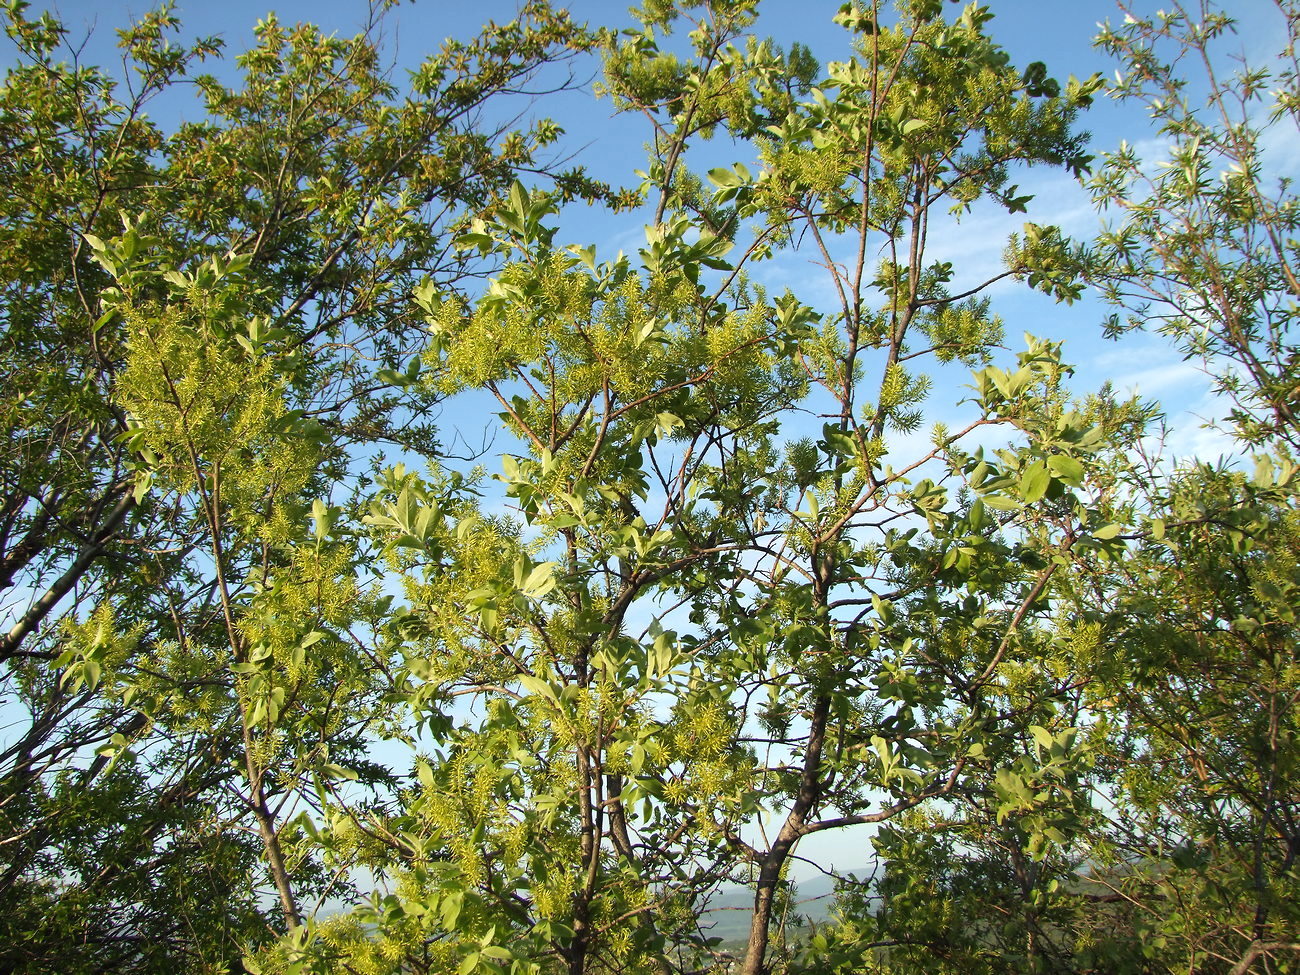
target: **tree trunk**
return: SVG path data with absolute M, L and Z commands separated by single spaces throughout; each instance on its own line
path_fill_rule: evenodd
M 797 796 L 774 843 L 762 860 L 754 902 L 754 910 L 741 975 L 761 975 L 766 969 L 764 963 L 768 945 L 775 890 L 786 862 L 796 843 L 803 833 L 803 827 L 821 796 L 821 760 L 831 702 L 830 696 L 822 694 L 815 700 L 803 770 Z

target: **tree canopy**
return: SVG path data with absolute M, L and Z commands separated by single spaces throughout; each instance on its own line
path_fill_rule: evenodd
M 381 39 L 387 5 L 352 39 L 268 17 L 228 71 L 219 38 L 187 42 L 170 6 L 120 30 L 124 75 L 87 64 L 59 20 L 11 0 L 4 9 L 13 62 L 0 89 L 1 411 L 11 447 L 1 453 L 0 966 L 18 972 L 678 973 L 713 972 L 1287 972 L 1300 965 L 1300 607 L 1296 203 L 1282 143 L 1297 122 L 1296 4 L 1277 0 L 1277 55 L 1222 69 L 1233 20 L 1207 2 L 1102 28 L 1114 80 L 1011 61 L 988 9 L 926 0 L 847 3 L 834 17 L 853 55 L 823 65 L 800 39 L 756 36 L 757 0 L 653 0 L 615 25 L 584 24 L 543 0 L 465 40 L 448 39 L 399 83 Z M 1214 378 L 1235 458 L 1162 457 L 1158 403 L 1072 385 L 1071 349 L 999 311 L 1008 288 L 1101 303 L 1099 335 L 1160 334 Z M 595 110 L 639 120 L 622 184 L 591 176 L 578 137 L 545 117 L 550 95 L 594 73 Z M 1163 156 L 1089 143 L 1085 113 L 1102 96 L 1147 106 Z M 995 269 L 946 260 L 941 241 L 988 210 L 1025 215 Z M 1057 172 L 1091 191 L 1101 220 L 1085 237 L 1021 186 L 1029 169 Z M 604 209 L 638 234 L 631 255 L 573 240 L 577 207 Z M 829 912 L 802 905 L 792 871 L 810 859 L 836 881 Z M 149 109 L 186 91 L 199 98 L 200 118 L 167 127 Z M 836 835 L 866 872 L 837 873 L 808 850 Z M 721 936 L 717 906 L 740 893 L 745 934 Z M 794 256 L 808 269 L 791 289 L 771 269 Z

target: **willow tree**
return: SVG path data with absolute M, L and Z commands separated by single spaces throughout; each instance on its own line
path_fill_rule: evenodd
M 1299 362 L 1294 325 L 1300 293 L 1297 232 L 1300 215 L 1286 142 L 1296 134 L 1300 89 L 1296 60 L 1300 8 L 1288 1 L 1265 6 L 1257 15 L 1276 42 L 1224 68 L 1237 28 L 1233 7 L 1178 2 L 1154 17 L 1131 15 L 1100 33 L 1097 43 L 1119 62 L 1112 95 L 1146 108 L 1165 143 L 1160 158 L 1144 158 L 1129 144 L 1106 156 L 1090 184 L 1108 223 L 1091 252 L 1093 278 L 1117 309 L 1109 324 L 1113 335 L 1142 329 L 1159 334 L 1209 375 L 1217 398 L 1211 418 L 1239 453 L 1231 461 L 1186 460 L 1175 470 L 1148 470 L 1130 485 L 1135 504 L 1130 557 L 1116 568 L 1088 564 L 1089 595 L 1109 593 L 1108 639 L 1114 655 L 1110 720 L 1114 733 L 1109 790 L 1119 811 L 1095 832 L 1096 890 L 1115 906 L 1094 919 L 1097 940 L 1121 957 L 1139 953 L 1185 971 L 1273 971 L 1295 966 L 1297 955 L 1297 858 L 1300 854 L 1300 675 L 1295 650 L 1300 578 L 1296 557 Z
M 1288 971 L 1296 959 L 1298 826 L 1296 617 L 1300 592 L 1296 558 L 1296 301 L 1297 207 L 1287 146 L 1296 127 L 1297 83 L 1295 48 L 1300 12 L 1292 2 L 1252 9 L 1250 29 L 1271 31 L 1279 46 L 1235 56 L 1236 10 L 1205 3 L 1175 3 L 1151 17 L 1132 7 L 1095 40 L 1117 63 L 1107 94 L 1144 110 L 1157 141 L 1122 142 L 1086 178 L 1105 225 L 1095 242 L 1059 252 L 1056 267 L 1085 275 L 1115 311 L 1105 324 L 1112 339 L 1146 330 L 1207 372 L 1217 399 L 1200 407 L 1221 434 L 1226 459 L 1163 457 L 1135 429 L 1115 439 L 1120 452 L 1107 475 L 1095 478 L 1119 544 L 1096 551 L 1073 547 L 1054 581 L 1055 634 L 1075 637 L 1064 665 L 1077 683 L 1069 701 L 1086 733 L 1090 768 L 1073 785 L 1096 793 L 1093 809 L 1081 808 L 1061 834 L 1072 843 L 1037 863 L 1018 857 L 1003 806 L 975 792 L 924 830 L 894 829 L 888 840 L 907 863 L 883 884 L 882 919 L 898 944 L 881 956 L 905 971 L 1021 971 L 1026 965 L 1010 940 L 1033 919 L 1037 953 L 1050 971 Z
M 295 841 L 288 821 L 316 801 L 302 786 L 347 764 L 375 787 L 386 775 L 355 760 L 366 722 L 383 718 L 365 612 L 341 614 L 341 600 L 366 610 L 360 547 L 331 537 L 327 528 L 369 458 L 385 446 L 435 451 L 428 392 L 401 380 L 425 333 L 404 297 L 422 279 L 450 290 L 475 269 L 450 246 L 448 232 L 503 192 L 519 169 L 544 170 L 558 130 L 546 121 L 514 131 L 483 124 L 501 99 L 527 92 L 538 70 L 579 53 L 589 41 L 565 16 L 538 2 L 470 41 L 449 41 L 417 68 L 405 90 L 390 81 L 376 21 L 350 40 L 266 18 L 229 84 L 201 71 L 222 52 L 218 40 L 176 45 L 177 20 L 166 6 L 122 31 L 123 76 L 80 62 L 81 42 L 48 13 L 34 19 L 18 1 L 3 13 L 13 61 L 0 92 L 0 162 L 8 190 L 0 207 L 3 454 L 0 458 L 0 586 L 6 595 L 6 630 L 0 642 L 6 732 L 0 750 L 0 950 L 6 970 L 225 970 L 248 946 L 297 923 L 336 882 Z M 148 116 L 155 98 L 196 92 L 199 119 L 169 130 Z M 554 173 L 566 192 L 600 194 L 576 172 Z M 341 713 L 339 693 L 357 709 Z
M 1009 244 L 1006 268 L 984 280 L 934 256 L 933 236 L 976 206 L 1023 212 L 1032 201 L 1010 182 L 1015 169 L 1038 164 L 1078 172 L 1088 160 L 1073 121 L 1099 82 L 1055 82 L 1040 63 L 1019 71 L 988 36 L 989 12 L 974 5 L 949 22 L 940 2 L 904 1 L 892 15 L 869 3 L 839 13 L 854 53 L 821 75 L 803 47 L 782 51 L 745 35 L 756 13 L 753 1 L 647 5 L 638 28 L 607 46 L 605 86 L 619 108 L 642 113 L 653 130 L 643 186 L 651 221 L 635 259 L 561 244 L 552 195 L 520 185 L 459 244 L 507 263 L 476 301 L 425 287 L 414 296 L 431 334 L 422 383 L 499 417 L 504 456 L 473 474 L 434 463 L 429 474 L 390 469 L 368 520 L 406 586 L 394 638 L 407 658 L 399 686 L 425 744 L 400 803 L 362 815 L 338 807 L 321 830 L 322 844 L 396 880 L 370 901 L 281 947 L 281 961 L 382 971 L 675 971 L 733 962 L 749 974 L 797 964 L 785 935 L 784 878 L 803 841 L 815 834 L 893 821 L 958 795 L 989 796 L 1023 858 L 1039 862 L 1063 841 L 1081 807 L 1066 639 L 1043 636 L 1053 578 L 1071 550 L 1117 547 L 1089 484 L 1095 456 L 1125 412 L 1070 408 L 1058 347 L 1030 337 L 1019 355 L 1004 354 L 1002 325 L 984 292 L 1011 276 L 1068 300 L 1076 295 L 1059 232 L 1033 224 Z M 740 961 L 711 941 L 701 912 L 724 880 L 753 891 L 753 924 Z M 967 423 L 920 436 L 934 384 L 924 369 L 963 374 L 973 387 Z M 763 287 L 766 258 L 811 262 L 834 298 L 829 306 Z M 725 131 L 748 156 L 703 174 L 691 169 L 697 142 Z M 829 948 L 860 967 L 886 935 L 870 916 Z M 1041 965 L 1032 901 L 1024 901 L 1020 949 Z M 660 42 L 685 20 L 691 56 L 670 53 Z

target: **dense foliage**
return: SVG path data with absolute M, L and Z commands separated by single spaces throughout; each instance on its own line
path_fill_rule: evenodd
M 82 64 L 58 21 L 7 2 L 13 64 L 0 91 L 2 411 L 11 446 L 0 455 L 0 591 L 5 592 L 0 752 L 0 966 L 13 971 L 370 972 L 1285 972 L 1300 966 L 1300 574 L 1296 204 L 1277 145 L 1296 123 L 1298 7 L 1279 0 L 1280 58 L 1216 74 L 1232 21 L 1209 5 L 1125 20 L 1098 38 L 1120 67 L 1115 81 L 1055 79 L 1044 64 L 1012 65 L 987 10 L 927 0 L 848 4 L 835 16 L 854 54 L 822 67 L 807 47 L 753 37 L 757 0 L 649 1 L 620 32 L 583 26 L 541 0 L 469 41 L 448 41 L 397 86 L 384 62 L 378 20 L 352 40 L 266 18 L 233 72 L 201 73 L 223 51 L 211 38 L 181 48 L 167 7 L 121 32 L 127 76 Z M 1068 349 L 1032 334 L 1009 344 L 992 290 L 998 284 L 1111 303 L 1109 334 L 1160 332 L 1215 376 L 1240 460 L 1180 465 L 1156 453 L 1157 405 L 1069 387 Z M 572 60 L 600 70 L 603 108 L 643 119 L 650 156 L 625 190 L 564 167 L 566 133 L 516 110 L 519 97 L 567 85 Z M 1053 169 L 1090 187 L 1107 223 L 1093 241 L 1027 222 L 992 273 L 953 265 L 935 243 L 974 211 L 1054 215 L 1014 183 L 1028 166 Z M 1142 160 L 1128 145 L 1093 158 L 1079 121 L 1102 93 L 1149 105 L 1169 161 Z M 841 877 L 830 917 L 804 924 L 789 873 L 810 842 L 835 833 L 871 873 Z M 568 242 L 565 228 L 579 200 L 646 227 L 635 257 Z M 749 898 L 742 943 L 712 937 L 710 905 L 739 887 Z M 192 87 L 202 120 L 161 128 L 147 106 Z M 776 292 L 793 260 L 800 288 Z

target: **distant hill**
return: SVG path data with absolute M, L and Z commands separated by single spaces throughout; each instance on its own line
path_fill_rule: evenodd
M 721 938 L 724 943 L 745 940 L 748 936 L 753 899 L 753 890 L 737 885 L 724 887 L 711 901 L 709 909 L 701 917 L 702 924 L 709 929 L 712 936 Z M 795 899 L 790 911 L 816 923 L 828 921 L 834 902 L 835 880 L 820 876 L 797 882 L 795 889 Z

